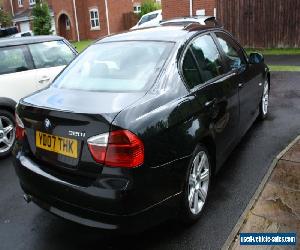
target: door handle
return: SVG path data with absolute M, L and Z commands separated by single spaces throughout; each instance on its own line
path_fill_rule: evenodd
M 43 77 L 41 78 L 43 79 L 39 80 L 39 83 L 42 84 L 46 83 L 50 81 L 50 77 L 45 77 L 47 76 Z
M 210 107 L 215 105 L 217 101 L 217 99 L 215 98 L 211 100 L 206 102 L 205 105 L 205 107 Z
M 239 88 L 243 88 L 244 87 L 244 83 L 239 83 L 238 86 Z

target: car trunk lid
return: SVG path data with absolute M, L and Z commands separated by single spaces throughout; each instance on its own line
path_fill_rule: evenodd
M 87 172 L 98 172 L 101 166 L 95 167 L 96 164 L 92 158 L 87 145 L 87 139 L 93 136 L 108 132 L 110 131 L 110 126 L 116 115 L 121 111 L 142 97 L 145 93 L 116 93 L 92 92 L 68 90 L 52 88 L 48 88 L 22 100 L 18 108 L 18 112 L 20 117 L 24 123 L 29 148 L 34 158 L 55 167 Z

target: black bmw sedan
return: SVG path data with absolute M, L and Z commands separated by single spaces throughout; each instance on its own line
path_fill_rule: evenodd
M 141 230 L 174 216 L 187 223 L 195 222 L 200 216 L 208 199 L 212 178 L 241 139 L 257 118 L 264 119 L 268 113 L 270 74 L 261 54 L 254 53 L 249 56 L 230 34 L 221 28 L 195 23 L 177 22 L 102 38 L 83 52 L 59 75 L 49 87 L 21 100 L 16 109 L 16 132 L 17 142 L 14 149 L 14 165 L 27 201 L 32 201 L 53 214 L 84 225 L 103 229 L 129 232 Z

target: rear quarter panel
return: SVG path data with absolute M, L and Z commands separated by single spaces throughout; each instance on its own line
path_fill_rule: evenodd
M 193 107 L 195 97 L 188 92 L 178 73 L 176 61 L 166 73 L 160 83 L 160 87 L 156 90 L 156 86 L 144 97 L 132 106 L 119 113 L 113 122 L 112 129 L 124 128 L 133 132 L 141 138 L 144 144 L 145 150 L 145 160 L 144 165 L 133 170 L 133 174 L 134 182 L 143 189 L 132 190 L 134 196 L 144 197 L 149 205 L 181 193 L 186 176 L 191 155 L 202 133 L 200 120 L 194 118 Z

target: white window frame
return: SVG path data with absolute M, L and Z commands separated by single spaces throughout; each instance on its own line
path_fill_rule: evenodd
M 91 30 L 100 30 L 100 25 L 99 10 L 96 8 L 91 8 L 93 9 L 89 9 L 89 13 L 90 23 Z M 94 18 L 92 18 L 92 15 L 90 14 L 94 13 Z M 96 26 L 96 21 L 98 21 L 98 26 Z M 97 17 L 95 17 L 95 13 L 97 13 Z M 94 27 L 93 25 L 93 20 L 95 25 Z
M 23 7 L 23 0 L 18 0 L 18 5 L 19 7 Z
M 29 0 L 29 5 L 32 6 L 36 4 L 36 0 Z
M 134 4 L 133 11 L 135 13 L 141 13 L 141 4 L 136 4 L 135 6 Z
M 206 9 L 199 9 L 197 10 L 196 11 L 196 15 L 201 16 L 205 16 L 206 12 Z

